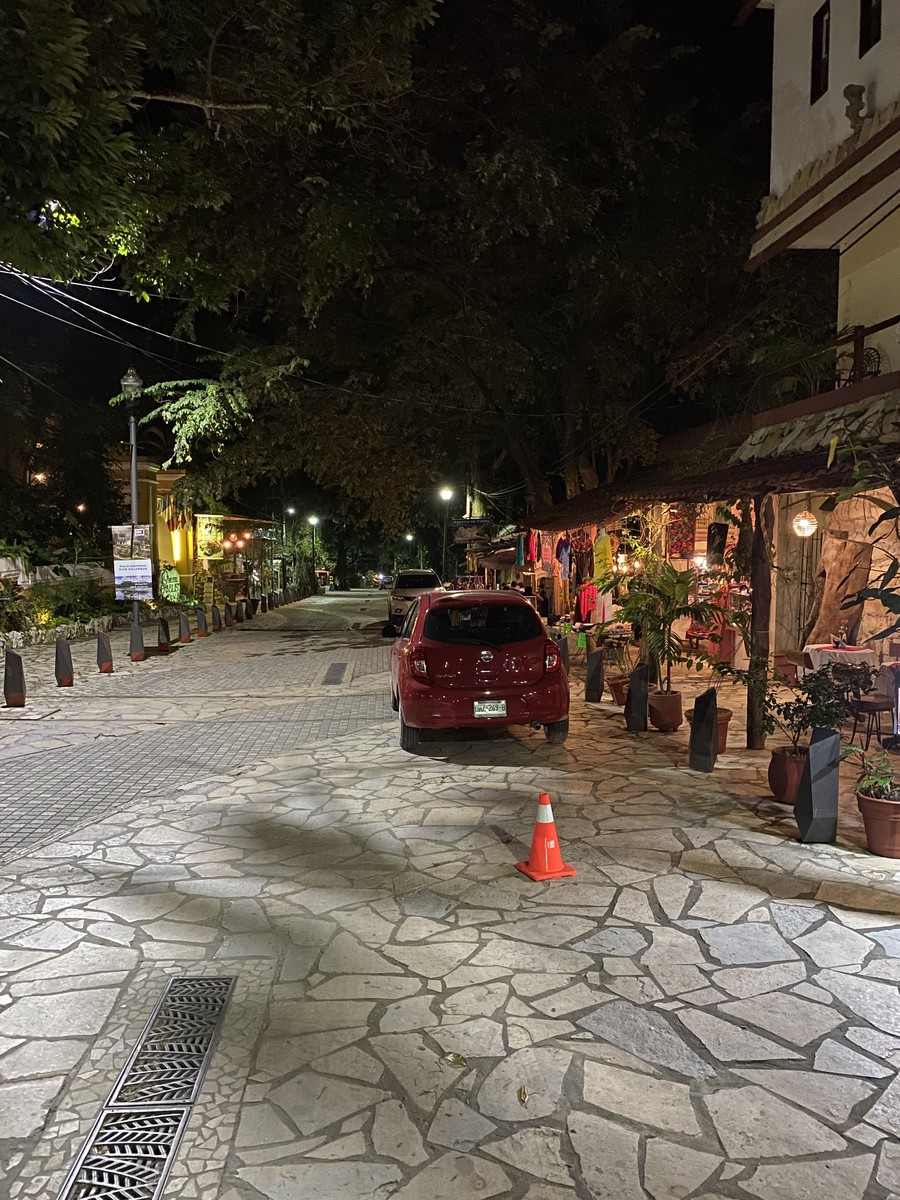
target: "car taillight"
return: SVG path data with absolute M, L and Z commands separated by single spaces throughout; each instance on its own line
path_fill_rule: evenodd
M 545 647 L 545 671 L 550 672 L 558 671 L 560 664 L 560 656 L 558 648 L 555 644 L 549 643 Z
M 414 677 L 427 680 L 428 676 L 427 663 L 425 652 L 421 649 L 410 650 L 409 661 L 409 668 L 411 673 Z

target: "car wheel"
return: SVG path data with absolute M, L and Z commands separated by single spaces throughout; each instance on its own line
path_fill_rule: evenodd
M 418 728 L 407 726 L 401 715 L 400 720 L 400 748 L 411 753 L 416 751 L 419 742 L 420 732 Z
M 392 710 L 396 712 L 399 711 L 399 699 L 397 695 L 391 687 L 391 706 Z
M 567 739 L 569 731 L 569 718 L 564 718 L 563 720 L 546 724 L 544 727 L 546 738 L 551 745 L 563 745 Z

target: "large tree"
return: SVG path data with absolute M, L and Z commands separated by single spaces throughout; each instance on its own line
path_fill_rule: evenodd
M 262 196 L 252 186 L 259 159 L 281 156 L 300 163 L 313 143 L 348 140 L 409 84 L 410 38 L 434 13 L 438 0 L 318 0 L 300 5 L 293 0 L 208 0 L 196 5 L 163 0 L 0 0 L 0 56 L 8 66 L 0 81 L 0 195 L 0 258 L 27 272 L 69 278 L 91 272 L 99 263 L 121 254 L 135 278 L 188 287 L 207 302 L 228 302 L 245 277 L 260 278 L 251 264 L 262 249 L 261 229 L 274 242 L 272 219 L 285 221 L 287 196 Z M 221 264 L 207 260 L 204 245 L 178 241 L 175 214 L 194 229 L 218 219 L 235 233 L 243 226 L 245 244 L 222 279 Z
M 126 48 L 119 64 L 140 64 L 139 83 L 109 85 L 136 110 L 124 151 L 140 163 L 126 183 L 122 268 L 140 288 L 147 280 L 191 298 L 191 312 L 210 305 L 232 314 L 234 343 L 217 382 L 170 390 L 164 412 L 181 433 L 180 451 L 219 492 L 301 468 L 322 485 L 335 485 L 389 528 L 400 528 L 421 490 L 444 472 L 538 507 L 653 456 L 656 433 L 680 399 L 698 407 L 697 379 L 736 400 L 704 357 L 708 346 L 741 331 L 780 327 L 793 298 L 743 276 L 742 263 L 757 196 L 764 190 L 764 140 L 742 111 L 761 81 L 733 95 L 704 21 L 722 33 L 728 20 L 717 0 L 447 0 L 439 10 L 427 3 L 323 4 L 297 15 L 292 4 L 204 5 L 196 14 L 137 1 L 135 35 L 148 49 Z M 69 225 L 38 231 L 31 224 L 31 242 L 49 232 L 53 247 L 74 236 Z M 740 352 L 712 358 L 739 370 Z M 135 189 L 147 197 L 133 217 Z

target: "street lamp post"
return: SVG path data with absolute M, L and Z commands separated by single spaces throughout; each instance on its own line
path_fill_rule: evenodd
M 293 519 L 297 511 L 294 506 L 289 506 L 283 510 L 282 517 L 282 538 L 281 549 L 282 553 L 281 568 L 281 581 L 282 587 L 288 586 L 288 563 L 286 533 L 286 516 L 292 517 L 292 542 L 294 539 L 294 530 Z M 293 577 L 294 556 L 292 551 L 291 559 L 292 573 Z
M 143 381 L 134 368 L 130 367 L 120 381 L 121 390 L 129 396 L 126 405 L 129 423 L 130 469 L 130 515 L 132 527 L 132 542 L 134 537 L 134 528 L 138 522 L 137 444 L 137 413 L 140 401 L 140 395 L 143 385 Z M 140 624 L 139 601 L 133 597 L 132 606 L 132 624 L 137 628 Z
M 452 489 L 445 487 L 439 493 L 441 499 L 445 505 L 443 528 L 442 553 L 442 582 L 446 582 L 447 564 L 447 542 L 449 510 L 449 502 L 453 497 L 453 493 Z
M 286 517 L 289 516 L 294 517 L 296 513 L 296 507 L 290 506 L 283 510 L 282 521 L 282 551 L 284 552 L 286 545 Z
M 316 570 L 316 528 L 320 519 L 316 516 L 310 516 L 308 520 L 311 527 L 312 539 L 312 549 L 313 586 L 316 592 L 318 588 Z

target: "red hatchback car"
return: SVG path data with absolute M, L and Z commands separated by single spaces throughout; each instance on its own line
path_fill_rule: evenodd
M 516 725 L 542 725 L 551 744 L 562 744 L 568 735 L 569 685 L 557 645 L 549 637 L 533 607 L 520 595 L 510 592 L 464 591 L 423 594 L 413 603 L 401 627 L 391 655 L 392 706 L 400 712 L 400 739 L 403 750 L 414 751 L 422 729 L 501 727 Z

